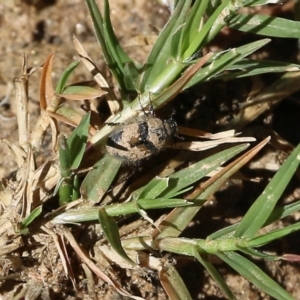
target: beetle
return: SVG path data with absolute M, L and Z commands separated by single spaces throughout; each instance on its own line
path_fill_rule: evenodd
M 133 164 L 138 165 L 144 160 L 148 159 L 166 148 L 167 143 L 177 134 L 178 129 L 176 121 L 172 117 L 168 119 L 163 120 L 159 118 L 155 117 L 152 106 L 150 112 L 151 113 L 145 113 L 146 119 L 142 121 L 134 122 L 126 124 L 115 130 L 108 136 L 106 147 L 107 153 L 129 164 Z

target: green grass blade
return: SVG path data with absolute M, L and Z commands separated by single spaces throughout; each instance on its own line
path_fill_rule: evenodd
M 102 16 L 96 3 L 95 0 L 86 0 L 86 3 L 92 20 L 95 32 L 96 37 L 100 45 L 101 45 L 103 54 L 107 64 L 112 65 L 114 61 L 112 56 L 111 58 L 108 47 L 106 45 L 105 36 L 105 32 L 103 24 L 104 22 Z
M 118 83 L 121 91 L 126 91 L 126 87 L 124 81 L 124 74 L 123 70 L 126 63 L 132 63 L 132 61 L 125 52 L 120 45 L 116 37 L 111 24 L 110 17 L 109 8 L 109 4 L 107 0 L 105 0 L 104 5 L 104 19 L 102 16 L 97 5 L 96 4 L 95 0 L 86 0 L 87 6 L 89 10 L 92 20 L 96 36 L 98 41 L 101 46 L 104 57 L 111 71 Z
M 163 193 L 162 191 L 161 197 L 173 197 L 174 194 L 198 181 L 204 177 L 209 173 L 239 153 L 247 148 L 249 146 L 246 144 L 241 144 L 243 145 L 238 145 L 222 151 L 211 156 L 199 162 L 192 165 L 169 176 L 169 185 L 167 189 Z
M 88 173 L 83 182 L 80 189 L 83 198 L 95 203 L 98 203 L 109 189 L 114 179 L 122 164 L 122 162 L 107 155 L 105 155 L 94 165 L 92 170 Z
M 263 227 L 268 225 L 276 221 L 277 220 L 282 219 L 300 210 L 300 201 L 294 203 L 281 207 L 280 207 L 274 210 L 264 224 Z M 222 229 L 215 232 L 207 237 L 210 240 L 214 240 L 220 238 L 231 238 L 238 227 L 240 223 L 239 221 L 238 223 L 234 224 Z
M 267 143 L 269 139 L 265 139 L 259 144 L 244 154 L 239 157 L 234 161 L 224 168 L 214 176 L 201 185 L 193 194 L 189 195 L 189 199 L 197 199 L 201 200 L 205 202 L 207 198 L 215 193 L 225 182 L 229 178 L 240 168 L 245 164 Z M 157 231 L 153 234 L 160 237 L 179 236 L 189 223 L 194 217 L 201 207 L 188 207 L 186 208 L 178 208 L 172 211 L 164 220 L 159 226 L 160 232 Z M 245 147 L 245 145 L 239 145 L 238 147 Z M 239 148 L 232 147 L 231 150 Z M 172 223 L 172 226 L 168 225 Z M 242 148 L 239 149 L 242 151 Z
M 186 22 L 179 26 L 172 36 L 171 49 L 171 56 L 179 61 L 183 61 L 187 59 L 183 55 L 185 52 L 195 40 L 199 36 L 199 32 L 201 32 L 201 36 L 203 36 L 202 31 L 203 21 L 204 23 L 203 16 L 207 6 L 208 0 L 200 1 L 198 0 L 194 2 L 186 20 Z M 191 51 L 193 57 L 199 49 L 199 44 L 196 50 Z
M 90 113 L 87 113 L 82 119 L 80 123 L 72 133 L 70 137 L 69 137 L 67 141 L 72 161 L 71 168 L 76 170 L 79 166 L 82 160 L 86 147 L 90 122 Z
M 241 222 L 234 235 L 236 237 L 242 238 L 243 237 L 250 238 L 254 237 L 258 230 L 261 229 L 264 224 L 269 217 L 287 185 L 291 179 L 294 173 L 297 169 L 299 165 L 300 157 L 299 153 L 300 151 L 300 144 L 299 144 L 285 162 L 267 186 L 264 191 L 254 203 L 243 218 Z
M 265 45 L 271 41 L 270 39 L 264 39 L 262 40 L 256 41 L 240 47 L 232 49 L 228 51 L 221 53 L 216 53 L 211 59 L 211 63 L 207 66 L 198 71 L 185 87 L 186 89 L 198 83 L 211 79 L 225 70 L 236 63 L 237 63 L 245 57 L 251 54 Z
M 109 50 L 110 55 L 114 58 L 114 61 L 117 65 L 117 69 L 114 65 L 110 66 L 109 67 L 111 71 L 115 68 L 114 76 L 116 73 L 116 79 L 120 87 L 127 88 L 135 90 L 135 84 L 136 78 L 132 78 L 128 73 L 125 74 L 124 70 L 125 64 L 129 64 L 132 70 L 135 66 L 133 62 L 121 46 L 114 32 L 111 22 L 110 18 L 110 14 L 109 1 L 105 0 L 104 3 L 104 15 L 103 19 L 104 21 L 103 26 L 104 24 L 104 30 L 107 46 Z M 131 71 L 130 75 L 138 74 L 138 70 L 136 68 L 135 72 Z
M 300 65 L 287 63 L 288 62 L 270 61 L 265 60 L 263 61 L 259 61 L 244 59 L 226 68 L 226 71 L 233 71 L 235 72 L 220 75 L 215 78 L 216 80 L 227 79 L 225 80 L 245 77 L 252 76 L 269 73 L 275 73 L 300 71 Z
M 80 61 L 74 61 L 65 69 L 57 84 L 55 91 L 56 94 L 60 94 L 64 92 L 63 91 L 65 87 L 67 81 L 70 76 L 76 68 L 79 65 Z
M 181 46 L 181 53 L 182 53 L 187 49 L 188 49 L 191 44 L 194 40 L 194 39 L 202 28 L 203 16 L 207 7 L 208 1 L 209 0 L 201 1 L 197 0 L 193 5 L 186 23 L 184 27 L 182 44 L 176 44 Z
M 214 266 L 209 262 L 201 257 L 199 254 L 200 253 L 195 253 L 195 257 L 205 268 L 216 282 L 222 290 L 225 295 L 226 295 L 227 299 L 233 300 L 237 299 L 236 298 L 226 283 L 224 279 Z
M 170 265 L 166 268 L 166 267 L 162 268 L 159 272 L 159 278 L 161 283 L 170 299 L 175 300 L 179 300 L 183 299 L 188 300 L 192 300 L 192 299 L 182 279 L 174 266 Z
M 160 198 L 158 199 L 140 199 L 137 207 L 137 203 L 134 201 L 124 203 L 109 205 L 106 206 L 105 209 L 108 215 L 113 216 L 118 216 L 130 214 L 135 213 L 139 213 L 140 209 L 144 210 L 155 209 L 160 209 L 189 206 L 193 207 L 201 205 L 202 201 L 200 200 L 187 201 L 182 199 L 172 199 Z M 94 208 L 86 208 L 82 209 L 70 210 L 55 217 L 52 221 L 53 223 L 57 224 L 74 223 L 78 223 L 90 221 L 94 221 L 98 219 L 98 212 L 99 208 L 92 207 Z
M 128 257 L 128 256 L 122 246 L 120 238 L 119 231 L 118 227 L 114 219 L 107 214 L 104 208 L 100 208 L 102 209 L 99 209 L 99 221 L 103 230 L 105 236 L 112 247 L 121 257 L 130 263 L 134 265 L 136 264 Z
M 145 64 L 144 72 L 140 78 L 139 87 L 140 94 L 148 90 L 148 86 L 153 86 L 153 82 L 155 82 L 170 61 L 171 55 L 171 48 L 172 38 L 175 33 L 182 25 L 185 21 L 187 15 L 190 8 L 191 0 L 182 0 L 177 2 L 178 3 L 170 19 L 161 32 L 155 44 L 152 49 L 150 54 Z
M 184 37 L 183 38 L 184 30 L 184 25 L 182 24 L 173 35 L 171 41 L 170 50 L 170 57 L 171 57 L 175 60 L 180 61 L 181 59 L 180 55 L 181 53 L 182 52 L 178 51 L 182 46 Z
M 287 226 L 283 228 L 280 228 L 254 238 L 249 241 L 249 245 L 250 245 L 253 247 L 259 247 L 271 242 L 275 240 L 278 240 L 287 235 L 299 230 L 300 228 L 300 222 L 297 222 L 297 223 Z
M 80 198 L 81 197 L 80 190 L 80 185 L 79 176 L 76 174 L 75 173 L 73 180 L 73 188 L 72 199 L 75 200 Z
M 201 29 L 201 31 L 197 32 L 194 36 L 193 40 L 186 51 L 182 54 L 182 57 L 184 61 L 191 58 L 199 48 L 203 47 L 206 43 L 210 41 L 206 39 L 206 37 L 216 21 L 219 17 L 221 13 L 227 6 L 230 1 L 231 0 L 225 0 L 221 2 L 221 3 L 215 10 L 205 23 Z M 223 24 L 220 23 L 220 28 L 219 26 L 218 30 L 214 33 L 217 34 L 225 24 L 225 22 L 222 22 Z M 207 6 L 207 2 L 203 1 L 205 6 Z M 210 39 L 214 38 L 210 35 Z M 200 22 L 202 20 L 198 20 L 200 24 Z
M 181 188 L 198 180 L 210 172 L 210 167 L 215 168 L 247 148 L 248 145 L 245 144 L 236 146 L 221 152 L 202 161 L 198 163 L 198 167 L 194 169 L 194 165 L 190 166 L 191 167 L 190 172 L 186 172 L 186 169 L 180 171 L 170 176 L 169 188 L 166 190 L 169 194 L 161 194 L 165 196 L 170 196 L 175 193 Z M 160 232 L 157 232 L 157 237 L 170 237 L 179 236 L 189 223 L 194 217 L 201 207 L 202 206 L 194 207 L 178 208 L 169 215 L 167 220 L 167 224 L 160 224 Z M 220 187 L 215 183 L 213 188 L 207 187 L 205 190 L 198 198 L 203 204 L 206 200 L 208 195 L 214 194 L 212 193 Z M 221 184 L 227 177 L 228 173 L 218 180 Z M 201 166 L 204 161 L 206 163 Z M 172 223 L 172 226 L 167 225 Z M 193 176 L 197 175 L 197 177 Z M 168 189 L 170 189 L 169 193 Z
M 228 26 L 237 30 L 267 36 L 286 38 L 293 38 L 300 39 L 300 22 L 294 21 L 289 20 L 276 17 L 272 17 L 267 15 L 263 15 L 255 14 L 257 15 L 235 14 L 231 14 L 226 20 Z
M 140 71 L 137 65 L 133 62 L 128 62 L 130 63 L 125 63 L 123 71 L 124 79 L 124 83 L 128 91 L 138 91 L 137 82 L 138 78 L 140 74 Z
M 250 245 L 249 247 L 250 242 L 249 242 L 247 247 L 241 247 L 237 246 L 238 250 L 243 253 L 250 256 L 257 258 L 260 258 L 266 260 L 277 260 L 280 258 L 276 255 L 273 255 L 262 252 L 257 250 L 258 249 L 250 248 Z
M 18 230 L 19 230 L 21 234 L 28 234 L 29 232 L 28 226 L 42 213 L 42 210 L 43 208 L 41 204 L 40 206 L 36 207 L 30 214 L 29 216 L 23 219 L 18 227 L 19 227 Z
M 73 181 L 72 177 L 73 171 L 71 165 L 72 167 L 72 162 L 73 160 L 70 148 L 68 144 L 65 136 L 61 135 L 60 136 L 58 141 L 59 143 L 59 155 L 60 169 L 61 181 L 58 183 L 57 188 L 59 188 L 59 205 L 62 206 L 72 201 L 73 200 L 72 196 L 73 192 Z
M 59 148 L 59 155 L 60 169 L 60 173 L 62 178 L 68 178 L 72 173 L 72 167 L 71 169 L 72 163 L 72 158 L 71 151 L 69 145 L 65 136 L 61 135 L 60 135 L 58 140 Z
M 75 200 L 73 197 L 74 193 L 73 178 L 71 177 L 67 177 L 69 178 L 63 178 L 59 188 L 59 205 L 62 206 L 63 206 L 69 203 L 74 200 Z
M 145 186 L 132 194 L 133 199 L 143 198 L 147 198 L 149 199 L 153 198 L 154 199 L 158 198 L 162 193 L 164 191 L 165 191 L 169 184 L 169 178 L 163 178 L 155 177 Z
M 294 298 L 285 290 L 266 274 L 253 263 L 246 258 L 234 252 L 226 252 L 222 253 L 218 253 L 217 256 L 221 258 L 225 262 L 239 273 L 239 274 L 243 276 L 262 290 L 269 295 L 279 300 L 294 300 Z
M 181 77 L 177 79 L 174 83 L 169 82 L 169 86 L 167 81 L 174 78 L 173 75 L 177 78 L 177 73 L 183 68 L 182 64 L 173 64 L 171 69 L 166 69 L 164 73 L 161 74 L 161 78 L 157 78 L 157 82 L 155 82 L 155 89 L 158 89 L 160 92 L 158 96 L 154 99 L 155 107 L 161 106 L 165 104 L 171 100 L 183 90 L 186 85 L 193 77 L 203 66 L 209 59 L 212 56 L 209 54 L 200 59 L 190 68 L 183 73 Z
M 89 100 L 94 99 L 98 97 L 100 97 L 106 93 L 105 91 L 94 88 L 87 86 L 73 85 L 75 86 L 68 86 L 64 89 L 63 93 L 57 95 L 67 99 L 76 100 Z

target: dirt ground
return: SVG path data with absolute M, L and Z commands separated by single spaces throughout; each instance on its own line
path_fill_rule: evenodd
M 73 46 L 72 37 L 74 33 L 82 43 L 90 57 L 96 62 L 100 70 L 109 78 L 108 70 L 101 55 L 101 50 L 96 41 L 86 7 L 83 0 L 11 0 L 0 2 L 0 101 L 2 100 L 0 107 L 0 138 L 18 143 L 18 135 L 13 83 L 14 78 L 21 75 L 22 53 L 28 54 L 28 66 L 40 66 L 51 52 L 55 51 L 54 70 L 52 76 L 55 83 L 69 63 L 78 58 Z M 169 13 L 167 9 L 153 0 L 110 0 L 112 21 L 116 34 L 128 53 L 138 61 L 144 61 L 151 45 L 137 45 L 136 37 L 142 35 L 151 38 L 155 33 L 154 27 L 160 30 L 168 19 Z M 264 175 L 261 183 L 233 181 L 227 185 L 234 185 L 238 182 L 239 192 L 228 206 L 227 199 L 231 199 L 230 188 L 216 196 L 211 207 L 202 212 L 197 216 L 203 225 L 211 218 L 221 218 L 228 223 L 235 223 L 266 184 L 286 155 L 282 151 L 271 147 L 265 150 L 253 163 L 248 175 L 252 177 Z M 37 299 L 89 299 L 83 282 L 78 284 L 79 292 L 68 296 L 66 293 L 59 295 L 63 285 L 72 286 L 68 279 L 61 277 L 53 279 L 53 285 L 50 281 L 43 282 L 43 274 L 46 263 L 37 265 L 29 264 L 28 259 L 23 261 L 20 252 L 13 257 L 0 257 L 0 299 L 12 299 L 7 296 L 17 285 L 18 281 L 11 280 L 1 283 L 2 277 L 16 273 L 33 274 L 19 281 L 32 281 L 35 285 L 37 276 L 43 290 L 48 290 Z M 245 129 L 251 133 L 263 135 L 274 129 L 279 133 L 292 145 L 297 145 L 300 141 L 300 110 L 299 93 L 276 108 L 273 113 L 268 112 L 253 125 Z M 224 299 L 219 289 L 201 266 L 194 262 L 187 261 L 178 269 L 194 299 Z M 256 261 L 258 265 L 289 291 L 296 299 L 300 299 L 300 267 L 298 263 Z M 238 299 L 265 300 L 271 299 L 246 280 L 219 262 L 221 272 Z M 155 274 L 135 274 L 130 272 L 133 283 L 127 282 L 132 292 L 136 290 L 139 295 L 147 295 L 147 299 L 166 299 L 166 296 Z M 30 120 L 33 127 L 39 114 L 39 70 L 30 79 L 29 89 L 30 103 Z M 0 178 L 9 178 L 15 174 L 17 167 L 12 155 L 6 146 L 0 142 Z M 274 245 L 268 250 L 274 253 L 299 253 L 300 235 L 296 233 Z M 300 198 L 299 177 L 293 180 L 281 203 L 288 203 Z M 191 123 L 196 126 L 195 118 L 200 117 L 205 114 L 192 103 L 194 99 L 191 95 L 191 100 L 187 99 L 183 110 L 193 110 Z M 79 67 L 71 81 L 91 80 L 92 77 L 84 67 Z M 126 299 L 105 286 L 98 299 Z M 299 55 L 296 44 L 289 43 L 287 47 L 293 47 L 293 63 L 299 63 Z M 300 215 L 296 215 L 293 219 L 277 223 L 276 226 L 282 226 L 299 219 Z M 243 84 L 238 86 L 229 84 L 232 90 L 244 93 Z M 219 84 L 213 93 L 223 94 L 224 86 Z M 178 116 L 179 123 L 190 124 L 183 116 Z M 201 232 L 201 238 L 212 232 L 213 228 L 206 228 L 207 232 Z M 210 130 L 211 119 L 207 124 L 207 128 L 196 128 Z M 224 204 L 228 209 L 224 213 Z M 286 60 L 285 53 L 281 60 Z M 101 283 L 97 287 L 101 291 Z M 244 201 L 241 206 L 239 199 Z M 204 118 L 209 118 L 207 113 Z

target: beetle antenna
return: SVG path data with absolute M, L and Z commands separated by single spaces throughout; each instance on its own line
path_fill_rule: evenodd
M 146 111 L 144 107 L 143 107 L 140 99 L 140 95 L 138 95 L 138 99 L 142 110 L 144 114 L 144 115 L 148 116 L 149 114 L 154 117 L 155 117 L 155 114 L 152 102 L 151 92 L 149 92 L 149 101 L 150 99 L 149 103 L 150 102 L 149 108 L 149 112 Z

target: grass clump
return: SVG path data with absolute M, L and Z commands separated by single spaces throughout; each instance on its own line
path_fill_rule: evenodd
M 238 222 L 215 231 L 204 238 L 186 236 L 185 232 L 194 221 L 196 215 L 238 170 L 245 166 L 270 140 L 269 136 L 247 150 L 254 138 L 238 137 L 235 133 L 275 104 L 298 89 L 294 82 L 298 80 L 300 66 L 296 64 L 253 59 L 251 55 L 270 42 L 272 37 L 300 38 L 299 22 L 263 15 L 248 15 L 237 11 L 253 6 L 264 5 L 269 1 L 176 1 L 170 19 L 158 36 L 145 63 L 141 65 L 128 56 L 117 39 L 110 20 L 109 2 L 105 0 L 102 14 L 93 0 L 86 0 L 87 5 L 103 55 L 119 89 L 118 98 L 78 40 L 74 36 L 74 44 L 81 61 L 93 75 L 98 87 L 87 86 L 83 83 L 66 85 L 80 61 L 68 65 L 54 89 L 51 77 L 54 55 L 48 57 L 43 66 L 40 83 L 40 102 L 41 114 L 32 133 L 28 126 L 28 84 L 30 76 L 25 60 L 22 76 L 15 80 L 17 96 L 21 108 L 18 115 L 20 145 L 16 146 L 4 140 L 14 154 L 19 167 L 16 178 L 1 182 L 1 193 L 9 196 L 10 200 L 1 217 L 1 237 L 4 244 L 9 239 L 13 242 L 2 250 L 2 255 L 9 256 L 22 248 L 26 240 L 40 240 L 45 235 L 57 255 L 54 269 L 61 269 L 66 276 L 65 287 L 60 290 L 66 296 L 72 289 L 66 282 L 71 282 L 74 290 L 79 289 L 91 296 L 101 298 L 101 293 L 111 289 L 134 299 L 150 299 L 151 295 L 137 284 L 138 293 L 130 282 L 135 272 L 140 278 L 153 273 L 170 299 L 193 299 L 176 267 L 176 262 L 170 263 L 166 258 L 192 257 L 204 267 L 228 299 L 235 299 L 235 296 L 211 258 L 217 257 L 268 295 L 276 299 L 294 299 L 289 293 L 254 263 L 251 258 L 266 260 L 298 260 L 298 255 L 279 255 L 266 253 L 259 248 L 299 230 L 299 221 L 270 231 L 266 227 L 299 211 L 300 202 L 276 206 L 299 166 L 300 146 L 295 148 L 269 183 Z M 121 161 L 103 152 L 107 138 L 115 129 L 115 124 L 123 126 L 144 115 L 144 108 L 152 106 L 155 111 L 171 102 L 181 93 L 206 82 L 235 80 L 265 73 L 284 73 L 254 96 L 249 103 L 244 103 L 223 132 L 213 134 L 179 126 L 178 135 L 192 138 L 184 140 L 176 138 L 166 147 L 188 151 L 202 151 L 222 144 L 236 143 L 240 144 L 217 150 L 189 163 L 179 157 L 174 157 L 153 167 L 140 178 L 134 175 L 128 187 L 127 180 L 133 167 L 124 166 Z M 212 53 L 205 50 L 225 26 L 247 33 L 268 36 L 240 46 Z M 37 167 L 35 153 L 43 147 L 43 134 L 51 128 L 53 156 Z M 105 96 L 111 115 L 105 122 L 101 121 L 92 100 Z M 66 107 L 66 101 L 85 100 L 85 115 Z M 76 128 L 68 138 L 58 134 L 60 121 Z M 80 272 L 69 257 L 74 252 L 82 263 Z M 108 284 L 102 291 L 92 273 Z M 77 282 L 83 272 L 87 282 L 87 289 Z M 29 283 L 20 291 L 26 294 Z M 147 142 L 139 139 L 139 145 Z M 9 275 L 2 280 L 9 280 Z

